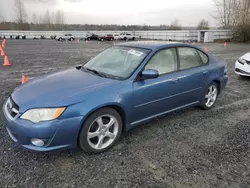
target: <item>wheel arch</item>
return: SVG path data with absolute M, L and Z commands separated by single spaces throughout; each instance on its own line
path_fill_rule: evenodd
M 84 123 L 90 115 L 99 110 L 105 108 L 111 108 L 115 110 L 121 117 L 123 125 L 122 126 L 122 131 L 124 131 L 126 126 L 126 115 L 124 110 L 119 104 L 115 103 L 109 103 L 111 104 L 107 104 L 105 105 L 99 106 L 93 109 L 86 114 L 81 123 L 81 126 L 78 133 L 77 140 L 77 146 L 79 146 L 79 137 L 82 129 L 84 125 Z
M 124 108 L 118 103 L 110 103 L 106 104 L 103 105 L 99 106 L 98 106 L 89 111 L 85 116 L 82 122 L 81 129 L 83 125 L 86 120 L 90 115 L 99 110 L 105 108 L 111 108 L 115 110 L 120 116 L 122 120 L 123 126 L 123 131 L 126 127 L 126 122 L 127 124 L 126 118 L 126 114 Z
M 218 94 L 220 94 L 221 90 L 221 84 L 220 80 L 216 79 L 215 79 L 211 82 L 215 82 L 217 84 L 218 88 Z

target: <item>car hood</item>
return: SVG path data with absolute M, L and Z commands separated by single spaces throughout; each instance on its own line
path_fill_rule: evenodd
M 248 61 L 250 61 L 250 52 L 248 53 L 247 53 L 240 58 L 247 60 Z
M 79 97 L 72 101 L 73 100 L 66 100 L 70 98 L 77 95 L 86 94 L 95 90 L 106 87 L 119 82 L 118 80 L 113 80 L 97 76 L 74 68 L 75 69 L 70 69 L 60 72 L 49 74 L 29 81 L 15 89 L 11 96 L 16 103 L 19 107 L 20 112 L 23 112 L 31 108 L 54 107 L 59 106 L 66 106 L 70 105 L 84 101 L 84 98 Z

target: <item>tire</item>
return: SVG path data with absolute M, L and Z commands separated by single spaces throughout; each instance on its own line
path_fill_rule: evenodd
M 113 41 L 115 39 L 111 38 L 110 41 Z
M 132 40 L 135 40 L 135 37 L 133 37 Z
M 89 116 L 84 123 L 78 138 L 79 145 L 85 152 L 90 153 L 100 153 L 105 151 L 112 147 L 119 139 L 121 134 L 123 125 L 122 124 L 122 120 L 118 112 L 111 108 L 105 108 L 98 110 Z M 111 121 L 111 117 L 113 121 L 109 128 L 107 127 Z
M 217 100 L 219 92 L 218 88 L 218 84 L 214 82 L 213 82 L 207 86 L 202 97 L 201 104 L 201 108 L 205 110 L 209 110 L 209 109 L 213 108 Z
M 69 41 L 73 41 L 75 39 L 71 38 L 70 37 Z
M 57 40 L 59 41 L 62 41 L 63 39 L 61 37 Z
M 124 37 L 124 40 L 127 41 L 127 37 Z

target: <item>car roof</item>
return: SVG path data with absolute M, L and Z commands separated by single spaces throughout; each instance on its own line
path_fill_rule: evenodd
M 178 42 L 161 41 L 139 41 L 135 42 L 129 42 L 114 44 L 117 46 L 133 47 L 140 48 L 144 48 L 153 50 L 157 48 L 176 47 L 174 46 L 192 46 L 192 45 L 184 43 Z

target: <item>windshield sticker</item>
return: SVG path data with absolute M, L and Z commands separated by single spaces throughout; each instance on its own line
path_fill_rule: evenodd
M 137 51 L 132 49 L 127 52 L 130 54 L 132 54 L 136 56 L 140 56 L 143 55 L 143 52 Z

